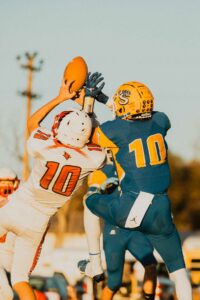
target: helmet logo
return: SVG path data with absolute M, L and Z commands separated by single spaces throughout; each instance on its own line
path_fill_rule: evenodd
M 130 92 L 129 90 L 119 90 L 118 92 L 119 100 L 119 104 L 122 105 L 126 105 L 129 101 L 128 97 L 129 97 L 131 93 Z

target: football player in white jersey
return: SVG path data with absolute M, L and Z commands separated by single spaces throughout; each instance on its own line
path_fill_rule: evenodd
M 13 257 L 14 253 L 14 247 L 16 235 L 11 232 L 9 232 L 1 237 L 0 238 L 0 300 L 11 299 L 13 296 L 13 292 L 9 284 L 8 279 L 9 274 L 11 270 Z M 18 189 L 20 180 L 18 178 L 16 173 L 12 169 L 8 168 L 0 168 L 0 207 L 3 207 L 8 201 L 8 195 L 10 195 Z M 37 263 L 41 250 L 44 239 L 43 237 L 38 248 L 34 259 L 34 263 L 33 267 L 35 267 Z M 39 291 L 34 290 L 35 294 Z
M 61 89 L 59 95 L 34 113 L 28 122 L 28 127 L 30 134 L 28 142 L 29 153 L 34 157 L 34 165 L 31 173 L 27 181 L 22 184 L 16 192 L 7 198 L 15 201 L 10 201 L 0 209 L 0 237 L 8 232 L 13 232 L 16 236 L 13 259 L 11 269 L 11 284 L 21 300 L 36 300 L 34 293 L 28 282 L 28 276 L 39 244 L 48 224 L 50 217 L 57 212 L 60 207 L 66 203 L 78 187 L 82 184 L 84 179 L 93 171 L 103 166 L 105 158 L 105 153 L 100 147 L 87 144 L 91 134 L 92 126 L 90 118 L 85 112 L 77 109 L 73 109 L 63 112 L 56 116 L 52 129 L 51 131 L 40 127 L 40 123 L 54 107 L 66 100 L 74 98 L 76 94 L 75 92 L 70 92 L 72 81 L 66 83 L 67 93 Z M 4 300 L 10 300 L 10 297 Z
M 8 298 L 8 297 L 12 299 L 13 293 L 11 288 L 8 283 L 6 272 L 10 270 L 12 257 L 13 253 L 13 249 L 15 238 L 15 234 L 14 234 L 10 232 L 10 233 L 4 235 L 0 237 L 0 300 L 3 300 Z M 12 194 L 18 188 L 19 184 L 19 180 L 16 173 L 12 170 L 12 169 L 4 167 L 0 168 L 0 210 L 8 201 L 8 195 Z M 3 285 L 7 287 L 2 289 Z M 3 293 L 6 292 L 6 295 Z
M 20 180 L 18 179 L 17 175 L 11 168 L 3 167 L 1 168 L 0 169 L 0 208 L 4 206 L 8 201 L 8 195 L 10 195 L 15 191 L 16 191 L 19 186 L 19 184 Z M 13 242 L 14 239 L 9 237 L 14 235 L 11 233 L 8 238 L 7 234 L 0 236 L 0 253 L 4 248 L 5 250 L 5 243 L 8 239 L 10 242 L 11 238 Z M 6 266 L 8 264 L 7 259 L 4 259 L 3 261 Z M 1 264 L 1 259 L 0 262 Z

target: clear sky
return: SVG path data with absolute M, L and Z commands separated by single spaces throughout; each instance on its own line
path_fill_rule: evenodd
M 110 97 L 120 84 L 127 81 L 141 81 L 149 86 L 155 97 L 155 108 L 168 114 L 172 124 L 172 128 L 169 132 L 168 137 L 169 148 L 186 160 L 200 157 L 200 86 L 199 82 L 200 58 L 200 1 L 196 0 L 139 0 L 78 0 L 0 0 L 0 98 L 0 134 L 1 150 L 0 165 L 11 164 L 18 167 L 15 152 L 16 139 L 22 139 L 25 109 L 25 100 L 17 95 L 17 90 L 22 90 L 26 88 L 26 72 L 19 68 L 19 63 L 15 60 L 16 55 L 29 51 L 39 51 L 39 57 L 45 61 L 42 71 L 35 74 L 33 85 L 35 92 L 41 94 L 41 99 L 34 102 L 33 111 L 57 94 L 65 65 L 74 57 L 80 55 L 84 57 L 91 71 L 102 71 L 106 82 L 105 91 Z M 104 121 L 110 117 L 110 113 L 105 113 L 104 106 L 98 105 L 96 107 L 101 120 Z

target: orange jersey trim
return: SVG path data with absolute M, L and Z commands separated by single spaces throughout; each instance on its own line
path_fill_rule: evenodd
M 74 150 L 78 153 L 86 157 L 87 157 L 86 153 L 85 153 L 79 148 L 74 147 L 69 145 L 65 145 L 59 142 L 58 140 L 54 139 L 53 142 L 54 140 L 54 145 L 46 147 L 49 149 L 61 148 L 62 147 L 69 149 L 73 149 Z

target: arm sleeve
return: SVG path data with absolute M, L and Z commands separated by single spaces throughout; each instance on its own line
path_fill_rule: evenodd
M 106 135 L 103 131 L 100 126 L 96 128 L 95 128 L 93 133 L 92 140 L 93 143 L 105 148 L 117 148 L 117 147 Z
M 165 129 L 166 133 L 171 127 L 171 124 L 169 119 L 167 115 L 165 113 L 161 112 L 155 112 L 154 117 L 154 118 L 158 124 L 158 125 L 164 129 Z
M 171 123 L 168 117 L 165 113 L 162 113 L 163 118 L 164 126 L 166 130 L 166 131 L 170 129 L 171 127 Z

